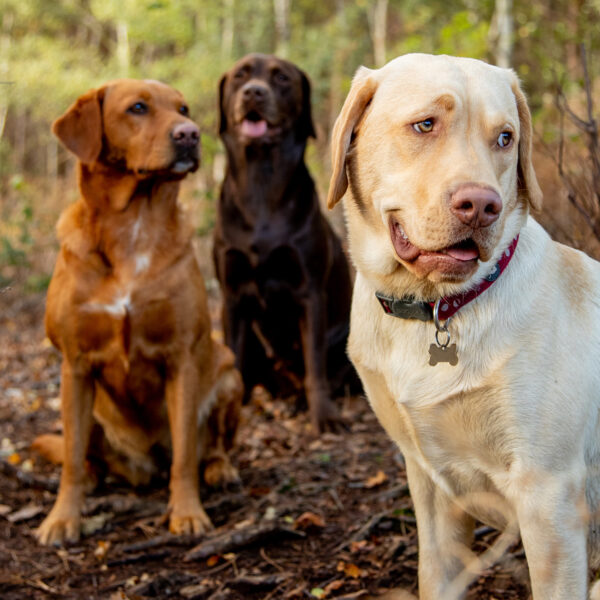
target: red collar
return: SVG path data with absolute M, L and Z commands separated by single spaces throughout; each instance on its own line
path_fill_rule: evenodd
M 461 308 L 476 298 L 491 286 L 498 278 L 506 268 L 513 256 L 520 236 L 517 235 L 502 255 L 492 272 L 476 287 L 463 293 L 441 299 L 439 310 L 439 320 L 445 320 L 451 317 Z M 412 319 L 417 319 L 428 321 L 433 319 L 433 307 L 435 302 L 416 301 L 411 298 L 400 298 L 388 297 L 376 291 L 375 295 L 386 313 L 399 318 Z

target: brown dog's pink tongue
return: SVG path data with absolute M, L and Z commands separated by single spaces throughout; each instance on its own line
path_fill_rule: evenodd
M 479 251 L 475 248 L 460 248 L 457 247 L 453 248 L 447 248 L 446 253 L 451 257 L 461 261 L 467 261 L 479 258 Z
M 263 136 L 267 131 L 267 122 L 264 120 L 252 121 L 245 119 L 242 123 L 241 130 L 242 134 L 246 136 L 251 138 L 255 138 Z

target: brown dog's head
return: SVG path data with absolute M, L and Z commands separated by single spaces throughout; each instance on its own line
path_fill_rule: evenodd
M 271 143 L 281 138 L 281 135 L 293 130 L 298 141 L 305 141 L 309 136 L 316 137 L 311 115 L 310 94 L 310 84 L 306 75 L 292 63 L 270 55 L 256 54 L 249 54 L 237 62 L 221 79 L 219 87 L 220 133 L 234 136 L 237 141 L 245 145 L 261 143 Z
M 179 178 L 197 169 L 199 161 L 199 129 L 188 116 L 188 108 L 182 95 L 172 88 L 158 81 L 146 80 L 120 79 L 108 83 L 81 96 L 52 126 L 53 132 L 69 150 L 75 154 L 82 163 L 90 165 L 99 162 L 118 170 L 134 174 L 141 179 L 156 175 L 172 178 Z
M 487 261 L 494 260 L 518 232 L 525 218 L 529 205 L 539 209 L 541 196 L 531 162 L 531 120 L 526 101 L 513 72 L 471 59 L 416 54 L 399 57 L 379 70 L 359 69 L 333 131 L 332 142 L 333 173 L 327 202 L 332 208 L 350 187 L 350 194 L 346 203 L 352 256 L 360 269 L 384 278 L 392 275 L 414 285 L 413 291 L 431 289 L 431 284 L 465 285 Z

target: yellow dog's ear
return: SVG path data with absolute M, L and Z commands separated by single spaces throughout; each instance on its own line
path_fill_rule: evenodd
M 365 67 L 360 67 L 354 77 L 351 88 L 340 113 L 334 125 L 331 144 L 332 164 L 332 173 L 327 201 L 328 208 L 333 208 L 345 193 L 348 186 L 348 180 L 346 172 L 346 157 L 352 141 L 355 128 L 374 95 L 378 85 L 372 70 Z
M 517 178 L 517 192 L 519 197 L 525 198 L 534 210 L 541 210 L 543 196 L 536 177 L 532 161 L 532 144 L 533 132 L 531 116 L 525 95 L 521 89 L 517 76 L 512 72 L 512 78 L 511 87 L 516 100 L 517 107 L 520 124 L 520 129 L 518 153 Z
M 105 88 L 99 88 L 87 92 L 76 100 L 62 116 L 55 120 L 52 126 L 52 131 L 66 147 L 84 163 L 91 163 L 97 160 L 102 148 L 102 103 L 104 96 Z

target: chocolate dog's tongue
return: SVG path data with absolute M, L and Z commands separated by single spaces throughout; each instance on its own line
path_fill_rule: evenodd
M 267 123 L 265 120 L 253 121 L 246 119 L 242 123 L 241 130 L 242 134 L 246 136 L 251 138 L 255 138 L 263 136 L 267 131 Z

